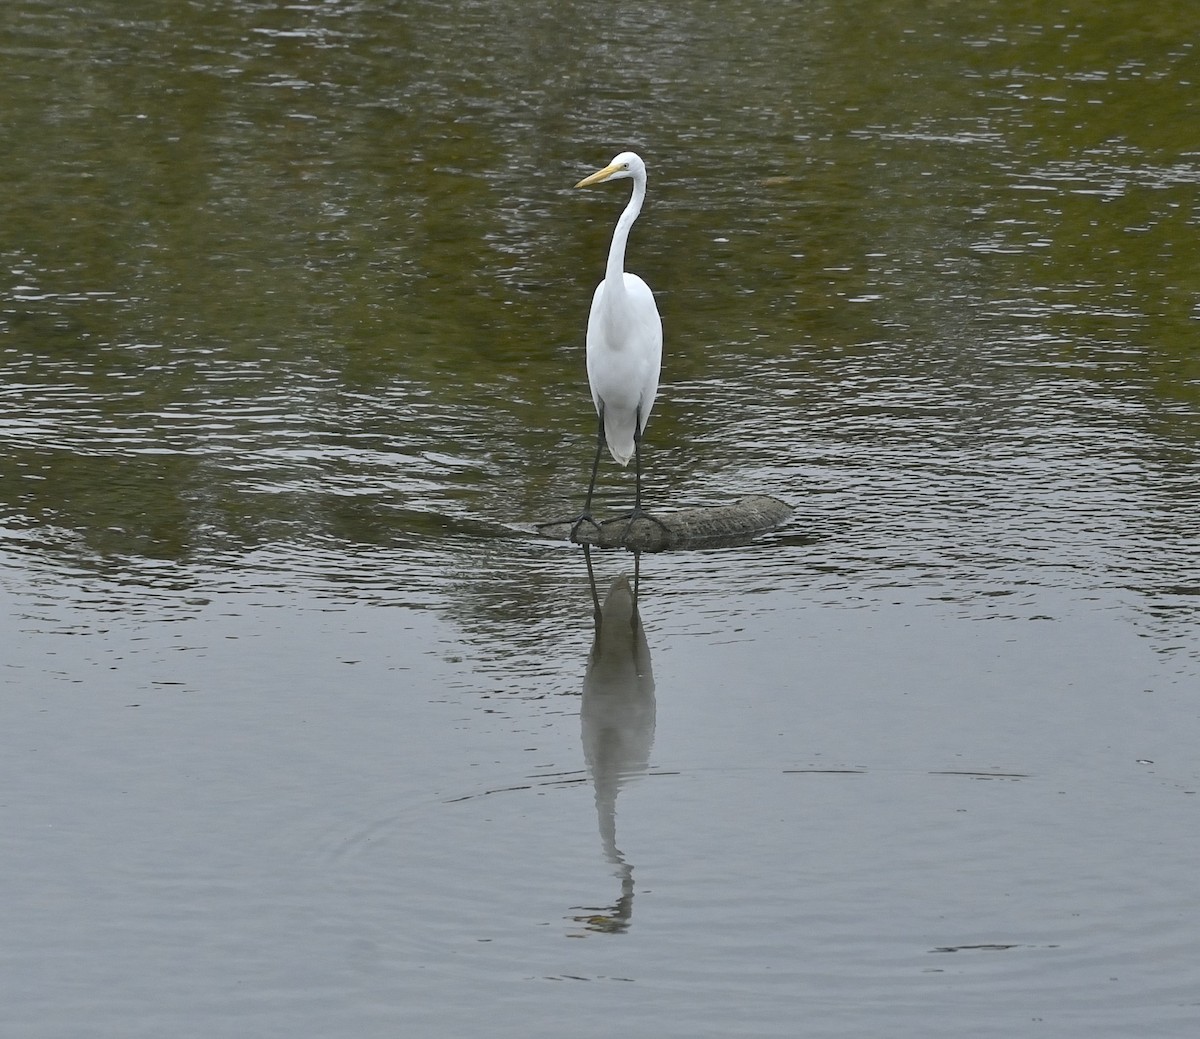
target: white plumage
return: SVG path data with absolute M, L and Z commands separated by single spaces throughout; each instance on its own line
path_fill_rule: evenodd
M 640 440 L 657 395 L 662 353 L 662 325 L 652 291 L 639 276 L 624 272 L 624 259 L 629 233 L 641 210 L 646 190 L 646 166 L 634 152 L 621 152 L 605 168 L 579 181 L 576 188 L 621 179 L 633 179 L 633 189 L 629 202 L 619 218 L 611 242 L 604 280 L 595 288 L 586 334 L 587 371 L 594 405 L 602 421 L 602 434 L 613 458 L 623 466 L 640 453 Z M 599 442 L 585 509 L 587 516 L 593 494 L 600 449 Z M 635 511 L 640 511 L 641 484 L 639 459 Z

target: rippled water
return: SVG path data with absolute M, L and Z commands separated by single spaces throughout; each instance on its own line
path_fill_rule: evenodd
M 20 1035 L 214 1035 L 981 1035 L 1191 1036 L 1200 1007 L 1194 870 L 1200 670 L 1200 370 L 1192 94 L 1200 75 L 1187 5 L 899 4 L 592 6 L 523 4 L 103 4 L 85 13 L 19 0 L 0 13 L 0 595 L 3 811 L 11 846 L 0 861 L 0 998 Z M 642 558 L 638 624 L 630 616 L 632 559 L 594 558 L 601 631 L 581 553 L 532 535 L 532 522 L 577 510 L 592 446 L 581 329 L 623 191 L 569 186 L 628 144 L 646 155 L 652 181 L 628 260 L 655 287 L 667 332 L 663 387 L 647 437 L 649 496 L 674 507 L 773 493 L 796 506 L 788 527 L 748 547 Z M 605 465 L 602 507 L 625 507 L 633 475 Z

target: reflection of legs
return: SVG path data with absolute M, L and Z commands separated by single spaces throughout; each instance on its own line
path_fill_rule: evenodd
M 583 544 L 590 588 L 594 609 L 594 619 L 598 635 L 602 620 L 602 609 L 598 594 L 593 566 L 591 558 L 589 545 Z
M 636 549 L 633 551 L 634 557 L 634 575 L 632 605 L 631 616 L 630 620 L 631 626 L 631 631 L 636 634 L 640 618 L 639 612 L 640 570 L 640 559 L 641 551 Z

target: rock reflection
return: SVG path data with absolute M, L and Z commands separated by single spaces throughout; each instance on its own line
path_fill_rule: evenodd
M 640 558 L 635 554 L 633 583 L 624 573 L 613 580 L 601 604 L 589 550 L 584 548 L 594 608 L 595 632 L 584 681 L 581 708 L 581 729 L 584 754 L 594 785 L 599 830 L 606 859 L 614 866 L 622 888 L 616 903 L 605 907 L 576 907 L 583 911 L 572 918 L 595 932 L 616 933 L 628 930 L 632 917 L 634 890 L 633 869 L 616 843 L 616 801 L 624 780 L 647 770 L 655 731 L 655 687 L 648 646 L 638 607 Z

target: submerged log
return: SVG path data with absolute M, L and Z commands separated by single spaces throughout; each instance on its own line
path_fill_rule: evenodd
M 627 515 L 593 523 L 582 521 L 572 536 L 573 521 L 560 521 L 536 525 L 535 529 L 540 536 L 604 549 L 623 548 L 633 551 L 655 552 L 676 549 L 708 548 L 746 543 L 781 526 L 791 516 L 792 508 L 778 499 L 763 495 L 747 496 L 730 505 L 689 508 L 671 512 L 647 513 L 631 521 Z

